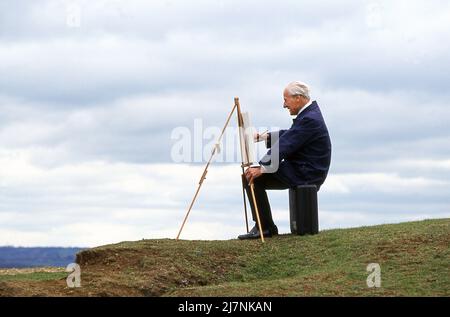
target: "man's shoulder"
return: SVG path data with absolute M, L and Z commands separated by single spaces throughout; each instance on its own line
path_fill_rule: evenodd
M 322 121 L 323 119 L 322 114 L 319 107 L 318 103 L 315 101 L 313 101 L 311 105 L 303 112 L 299 115 L 299 119 L 310 120 L 317 120 Z
M 306 114 L 300 118 L 297 119 L 295 123 L 295 125 L 301 125 L 318 123 L 324 121 L 322 115 L 319 113 L 315 112 L 311 112 L 307 114 Z

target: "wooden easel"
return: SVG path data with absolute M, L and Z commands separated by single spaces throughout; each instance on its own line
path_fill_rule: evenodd
M 239 102 L 239 98 L 235 97 L 234 100 L 234 105 L 227 119 L 216 144 L 207 163 L 200 179 L 198 187 L 194 196 L 190 204 L 187 212 L 177 236 L 175 240 L 178 240 L 193 206 L 198 195 L 204 180 L 205 180 L 208 169 L 213 157 L 217 152 L 224 133 L 235 110 L 237 111 L 237 115 L 241 149 L 241 154 L 242 162 L 241 166 L 242 170 L 242 185 L 245 216 L 246 228 L 249 233 L 247 211 L 247 206 L 245 196 L 244 171 L 244 167 L 249 167 L 254 163 L 249 161 L 248 149 L 249 145 L 243 137 L 244 129 L 244 123 Z M 258 208 L 254 191 L 254 184 L 250 182 L 250 188 L 252 196 L 251 198 L 255 207 L 256 216 L 261 240 L 264 244 L 264 238 Z

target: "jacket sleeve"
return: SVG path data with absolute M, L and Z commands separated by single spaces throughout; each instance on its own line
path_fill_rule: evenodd
M 271 148 L 261 160 L 259 164 L 267 166 L 273 163 L 279 164 L 283 160 L 287 158 L 291 155 L 300 150 L 303 145 L 311 141 L 318 132 L 320 132 L 321 126 L 320 122 L 311 118 L 305 117 L 288 130 L 284 130 L 284 132 L 279 135 L 278 141 L 271 144 Z M 272 162 L 273 158 L 277 160 L 277 162 Z M 279 155 L 274 155 L 277 151 Z
M 266 148 L 270 149 L 272 144 L 272 141 L 275 143 L 278 141 L 276 137 L 275 137 L 273 141 L 272 139 L 272 135 L 274 135 L 274 134 L 278 136 L 278 138 L 288 130 L 280 130 L 276 132 L 272 132 L 268 133 L 268 137 L 267 138 L 265 141 Z

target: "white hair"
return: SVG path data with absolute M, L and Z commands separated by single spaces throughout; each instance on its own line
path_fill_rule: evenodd
M 291 96 L 303 96 L 309 100 L 310 98 L 310 89 L 308 85 L 302 82 L 298 81 L 295 81 L 288 84 L 285 89 Z

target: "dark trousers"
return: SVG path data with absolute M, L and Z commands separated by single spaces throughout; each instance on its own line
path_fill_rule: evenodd
M 272 173 L 265 173 L 259 177 L 254 180 L 254 191 L 259 213 L 262 228 L 264 230 L 273 228 L 275 225 L 273 221 L 272 216 L 270 205 L 266 191 L 267 189 L 272 190 L 281 190 L 290 188 L 289 184 L 279 179 Z M 250 187 L 247 181 L 243 175 L 245 187 L 250 203 L 253 219 L 253 221 L 257 221 L 255 209 L 251 192 Z

